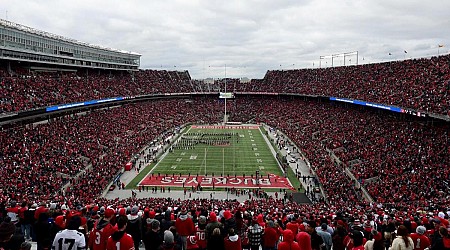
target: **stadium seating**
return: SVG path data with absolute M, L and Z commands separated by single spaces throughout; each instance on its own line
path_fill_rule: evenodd
M 34 200 L 59 198 L 49 196 L 62 187 L 66 182 L 71 181 L 70 188 L 65 192 L 67 196 L 82 200 L 99 195 L 116 174 L 119 169 L 137 152 L 144 146 L 168 129 L 188 122 L 205 123 L 211 123 L 219 120 L 220 108 L 216 101 L 200 99 L 194 102 L 187 102 L 174 100 L 163 100 L 141 104 L 127 105 L 123 107 L 105 110 L 97 110 L 85 115 L 61 118 L 56 119 L 43 124 L 12 128 L 1 132 L 0 140 L 2 147 L 0 151 L 2 168 L 0 170 L 1 176 L 9 176 L 0 180 L 4 192 L 1 201 L 24 198 Z M 93 169 L 84 169 L 88 162 L 92 164 Z M 73 179 L 77 174 L 81 174 L 81 178 Z M 90 183 L 97 183 L 97 185 L 87 185 Z
M 255 79 L 247 83 L 240 83 L 238 79 L 226 79 L 227 91 L 292 93 L 310 95 L 330 96 L 355 99 L 444 115 L 450 115 L 450 54 L 437 57 L 352 66 L 316 69 L 280 70 L 268 71 L 263 79 Z M 214 92 L 225 91 L 225 79 L 217 80 L 211 84 L 206 84 L 201 81 L 191 81 L 188 71 L 142 70 L 130 74 L 125 72 L 105 73 L 92 72 L 88 74 L 84 72 L 70 73 L 58 73 L 28 72 L 21 68 L 17 68 L 9 72 L 5 69 L 0 70 L 1 85 L 0 90 L 0 113 L 25 110 L 53 105 L 121 96 L 133 96 L 149 94 L 197 92 Z

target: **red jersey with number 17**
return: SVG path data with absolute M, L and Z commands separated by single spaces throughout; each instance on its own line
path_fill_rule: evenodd
M 131 235 L 130 235 L 124 232 L 126 231 L 119 231 L 115 232 L 108 238 L 106 250 L 134 250 L 134 242 Z

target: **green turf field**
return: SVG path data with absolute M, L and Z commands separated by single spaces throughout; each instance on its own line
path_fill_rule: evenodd
M 188 174 L 211 175 L 219 176 L 220 174 L 241 176 L 254 174 L 258 169 L 262 175 L 270 173 L 278 175 L 283 175 L 276 160 L 270 150 L 259 129 L 210 129 L 189 127 L 172 146 L 172 150 L 163 157 L 152 171 L 154 173 L 180 174 L 184 175 Z

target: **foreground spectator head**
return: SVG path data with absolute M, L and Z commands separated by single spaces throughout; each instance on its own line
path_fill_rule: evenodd
M 78 216 L 72 216 L 69 221 L 67 227 L 67 229 L 72 230 L 77 230 L 81 225 L 81 218 Z
M 172 232 L 170 230 L 166 230 L 164 233 L 164 243 L 167 244 L 173 244 L 174 242 L 174 236 Z
M 204 225 L 202 224 L 206 224 L 207 221 L 205 215 L 204 217 L 203 215 L 199 217 L 198 223 Z
M 6 219 L 0 225 L 0 242 L 8 242 L 14 234 L 15 232 L 16 227 L 15 226 L 12 222 Z
M 296 240 L 299 244 L 302 250 L 310 250 L 312 249 L 311 244 L 311 237 L 308 233 L 304 232 L 299 232 L 296 237 Z
M 211 212 L 209 216 L 210 221 L 213 222 L 217 221 L 217 217 L 215 212 Z
M 426 230 L 427 229 L 423 226 L 418 226 L 416 229 L 416 233 L 421 235 L 425 234 Z

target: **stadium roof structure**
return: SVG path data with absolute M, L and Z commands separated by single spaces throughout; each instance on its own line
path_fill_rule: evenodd
M 49 38 L 80 45 L 92 48 L 99 49 L 108 50 L 110 51 L 122 53 L 136 55 L 141 56 L 141 54 L 134 52 L 127 51 L 104 47 L 97 45 L 90 44 L 85 42 L 79 41 L 75 39 L 69 38 L 59 35 L 53 34 L 49 32 L 43 31 L 33 28 L 20 24 L 9 21 L 8 20 L 0 19 L 0 25 L 31 33 Z

